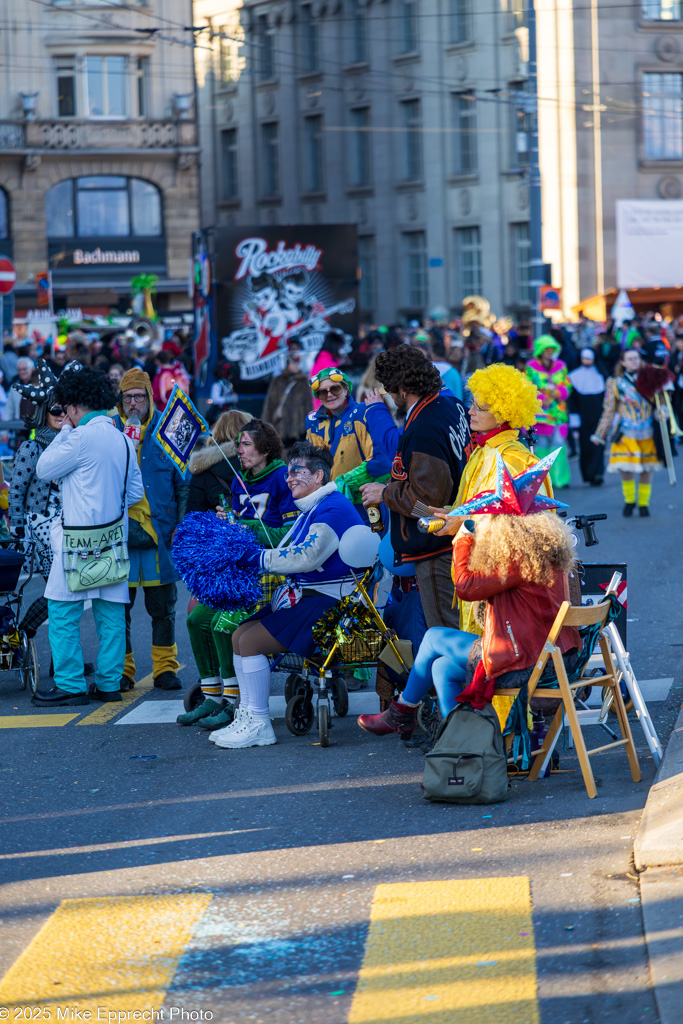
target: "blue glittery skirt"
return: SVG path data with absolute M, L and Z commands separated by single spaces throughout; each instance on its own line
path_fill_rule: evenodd
M 273 612 L 268 606 L 252 616 L 246 621 L 261 621 L 264 627 L 274 639 L 289 651 L 304 657 L 311 657 L 316 651 L 312 633 L 313 627 L 327 611 L 338 603 L 337 599 L 320 594 L 313 596 L 305 596 L 293 607 Z

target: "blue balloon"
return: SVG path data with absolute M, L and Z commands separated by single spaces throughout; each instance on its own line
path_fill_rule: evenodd
M 379 548 L 379 557 L 382 564 L 385 568 L 393 574 L 400 577 L 407 577 L 415 575 L 415 567 L 413 562 L 394 565 L 395 554 L 391 542 L 390 535 L 388 532 L 381 540 Z

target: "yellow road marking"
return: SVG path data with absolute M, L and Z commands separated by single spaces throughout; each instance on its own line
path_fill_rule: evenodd
M 80 899 L 64 900 L 0 982 L 0 1006 L 38 1006 L 90 1009 L 97 1021 L 97 1008 L 104 1006 L 110 1011 L 128 1011 L 157 1009 L 162 1005 L 180 959 L 212 897 L 208 894 L 194 894 Z
M 65 714 L 46 714 L 7 716 L 0 716 L 0 729 L 19 728 L 50 727 L 63 726 L 79 716 L 80 712 Z
M 347 1024 L 367 1024 L 383 1021 L 406 1024 L 488 1024 L 495 1015 L 496 1024 L 538 1024 L 539 1018 L 529 880 L 525 877 L 495 878 L 379 885 L 375 891 L 365 955 Z
M 137 681 L 135 688 L 121 694 L 122 702 L 103 703 L 94 711 L 80 719 L 76 725 L 88 725 L 103 724 L 124 711 L 153 688 L 153 674 L 150 674 Z

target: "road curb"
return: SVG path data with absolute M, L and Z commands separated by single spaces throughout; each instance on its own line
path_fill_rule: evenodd
M 682 708 L 670 738 L 654 783 L 649 792 L 634 846 L 634 859 L 637 870 L 642 872 L 649 869 L 683 864 L 683 712 Z
M 683 913 L 683 867 L 679 866 L 649 868 L 639 876 L 644 929 L 647 946 L 651 985 L 654 993 L 660 1024 L 680 1024 L 683 999 Z

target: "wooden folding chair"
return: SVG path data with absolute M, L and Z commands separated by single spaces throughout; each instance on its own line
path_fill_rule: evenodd
M 563 626 L 606 626 L 610 611 L 611 601 L 607 599 L 594 606 L 576 607 L 565 601 L 559 610 L 528 683 L 528 701 L 534 696 L 561 700 L 542 747 L 535 757 L 529 776 L 530 782 L 536 779 L 566 715 L 575 746 L 588 796 L 592 799 L 598 794 L 589 758 L 593 755 L 618 746 L 625 746 L 633 780 L 640 781 L 641 774 L 614 661 L 606 634 L 600 630 L 599 642 L 605 666 L 605 675 L 585 677 L 569 682 L 563 658 L 556 641 Z M 589 750 L 586 747 L 574 702 L 574 692 L 588 686 L 597 687 L 611 694 L 622 738 Z M 550 658 L 553 664 L 557 682 L 551 687 L 538 684 Z M 508 689 L 496 689 L 495 694 L 516 697 L 520 688 Z

